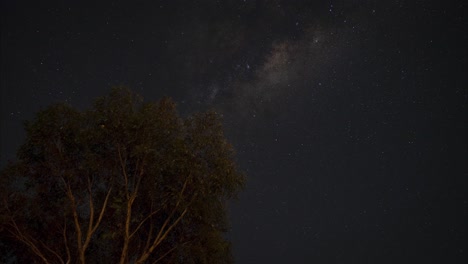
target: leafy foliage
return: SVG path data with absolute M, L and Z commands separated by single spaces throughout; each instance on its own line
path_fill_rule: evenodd
M 81 112 L 62 104 L 52 106 L 38 114 L 32 122 L 26 124 L 27 139 L 18 152 L 18 161 L 9 164 L 1 173 L 1 188 L 3 203 L 0 216 L 2 241 L 0 249 L 20 262 L 66 263 L 70 262 L 87 263 L 152 263 L 228 263 L 232 262 L 229 243 L 223 236 L 229 226 L 226 220 L 226 201 L 234 197 L 244 184 L 244 176 L 237 171 L 232 147 L 225 141 L 219 116 L 214 112 L 201 113 L 185 119 L 179 117 L 174 103 L 168 98 L 155 103 L 143 103 L 142 99 L 125 88 L 114 88 L 110 95 L 98 99 L 91 110 Z

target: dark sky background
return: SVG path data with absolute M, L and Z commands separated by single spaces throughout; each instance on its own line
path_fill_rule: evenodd
M 468 188 L 467 95 L 467 5 L 465 1 L 350 1 L 213 0 L 183 1 L 155 0 L 146 2 L 130 1 L 96 2 L 70 1 L 1 1 L 1 120 L 0 162 L 3 167 L 24 139 L 22 121 L 32 118 L 38 110 L 54 102 L 65 101 L 81 109 L 89 107 L 95 97 L 107 94 L 113 85 L 126 85 L 150 100 L 157 100 L 164 96 L 174 97 L 182 115 L 214 108 L 223 114 L 226 134 L 236 149 L 239 166 L 248 176 L 247 188 L 231 206 L 230 219 L 233 226 L 229 235 L 237 263 L 467 263 Z

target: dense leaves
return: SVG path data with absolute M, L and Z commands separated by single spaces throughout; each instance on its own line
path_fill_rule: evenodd
M 39 113 L 33 121 L 26 124 L 27 138 L 18 153 L 18 160 L 8 165 L 1 173 L 2 200 L 0 249 L 5 254 L 3 261 L 12 260 L 22 263 L 119 263 L 232 263 L 229 243 L 223 236 L 229 226 L 226 220 L 226 201 L 234 197 L 243 185 L 244 177 L 237 170 L 233 157 L 233 149 L 225 140 L 218 114 L 211 111 L 183 119 L 178 116 L 173 102 L 168 98 L 155 103 L 144 103 L 138 96 L 123 88 L 116 88 L 108 96 L 97 99 L 92 110 L 81 112 L 66 105 L 54 105 Z

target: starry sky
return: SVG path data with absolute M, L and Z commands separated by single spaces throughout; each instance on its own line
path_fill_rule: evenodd
M 230 206 L 231 229 L 228 236 L 232 243 L 236 263 L 465 263 L 468 259 L 467 225 L 468 221 L 467 62 L 467 5 L 464 1 L 382 0 L 315 1 L 257 0 L 202 0 L 184 1 L 155 0 L 151 1 L 29 1 L 1 1 L 1 30 L 0 165 L 4 166 L 24 139 L 22 122 L 32 118 L 37 111 L 55 102 L 64 101 L 80 109 L 88 108 L 95 97 L 107 94 L 114 85 L 126 85 L 149 101 L 169 96 L 176 100 L 181 116 L 213 108 L 223 115 L 226 136 L 236 149 L 239 167 L 248 177 L 246 188 Z

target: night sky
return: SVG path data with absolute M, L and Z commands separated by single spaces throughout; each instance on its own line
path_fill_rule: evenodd
M 205 0 L 183 1 L 155 0 L 142 3 L 135 1 L 92 2 L 74 1 L 1 1 L 1 103 L 0 166 L 4 166 L 24 139 L 22 122 L 32 118 L 37 111 L 55 102 L 65 101 L 81 110 L 89 107 L 95 97 L 107 94 L 112 86 L 125 85 L 152 102 L 168 95 L 175 100 L 182 116 L 214 108 L 223 115 L 226 135 L 236 149 L 239 168 L 247 174 L 247 187 L 231 205 L 230 216 L 232 227 L 229 235 L 237 263 L 468 263 L 468 227 L 467 57 L 467 5 L 465 1 L 357 1 Z

